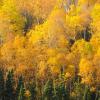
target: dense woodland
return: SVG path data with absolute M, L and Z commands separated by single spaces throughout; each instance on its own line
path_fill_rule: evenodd
M 0 100 L 100 100 L 100 0 L 0 0 Z

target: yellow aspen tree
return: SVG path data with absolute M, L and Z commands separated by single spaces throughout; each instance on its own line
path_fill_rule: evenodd
M 21 15 L 18 9 L 17 8 L 15 0 L 4 0 L 3 3 L 3 5 L 0 10 L 0 20 L 1 18 L 0 23 L 0 29 L 1 33 L 0 31 L 0 36 L 4 36 L 4 37 L 8 38 L 9 41 L 15 34 L 22 34 L 23 33 L 23 29 L 25 20 L 24 19 Z

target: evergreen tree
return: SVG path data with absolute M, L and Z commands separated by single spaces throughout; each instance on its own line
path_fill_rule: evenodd
M 64 83 L 60 83 L 57 87 L 56 85 L 56 100 L 69 100 L 69 95 L 67 89 L 65 88 L 65 84 Z
M 4 100 L 4 74 L 2 69 L 0 69 L 0 100 Z
M 25 100 L 25 95 L 24 97 L 25 91 L 25 90 L 23 86 L 21 85 L 18 97 L 18 100 Z
M 16 90 L 16 96 L 17 100 L 24 100 L 25 96 L 24 97 L 25 91 L 24 85 L 23 78 L 24 77 L 20 76 L 18 82 Z
M 30 84 L 30 86 L 29 90 L 30 90 L 31 95 L 30 99 L 31 97 L 31 100 L 36 100 L 36 96 L 37 90 L 36 92 L 36 87 L 35 83 L 34 83 Z
M 12 70 L 8 72 L 6 82 L 6 86 L 5 84 L 6 92 L 5 90 L 6 94 L 5 92 L 6 95 L 5 96 L 6 100 L 14 100 L 15 99 L 14 96 L 14 83 L 13 74 L 13 70 Z
M 85 86 L 84 97 L 83 95 L 83 100 L 92 100 L 91 95 L 91 94 L 90 90 L 88 86 Z
M 98 100 L 98 93 L 95 93 L 98 91 L 93 91 L 92 90 L 91 95 L 92 100 Z
M 53 100 L 53 81 L 52 80 L 48 80 L 44 87 L 43 96 L 43 100 Z
M 22 76 L 20 76 L 18 80 L 16 91 L 16 96 L 18 96 L 21 86 L 22 85 L 24 85 Z

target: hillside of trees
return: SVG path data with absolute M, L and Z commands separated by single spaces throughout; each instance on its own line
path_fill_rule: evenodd
M 0 0 L 0 100 L 100 100 L 100 0 Z

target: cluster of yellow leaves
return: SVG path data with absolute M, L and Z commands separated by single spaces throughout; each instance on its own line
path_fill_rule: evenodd
M 75 37 L 77 33 L 83 31 L 81 30 L 85 30 L 85 29 L 89 24 L 91 20 L 90 19 L 90 10 L 87 11 L 86 9 L 85 14 L 82 8 L 81 7 L 81 6 L 76 7 L 75 5 L 70 5 L 70 10 L 67 12 L 66 17 L 66 23 L 67 33 L 67 37 L 75 38 Z
M 0 36 L 1 36 L 5 37 L 10 38 L 9 40 L 14 37 L 12 36 L 16 34 L 14 33 L 21 34 L 23 32 L 24 24 L 25 20 L 21 15 L 17 7 L 16 8 L 16 4 L 15 0 L 4 0 L 3 3 L 2 7 L 0 9 L 0 20 L 1 18 L 0 23 Z
M 32 15 L 38 18 L 41 18 L 46 19 L 54 7 L 57 1 L 58 0 L 17 0 L 18 5 L 21 11 L 22 9 L 22 11 L 25 10 L 31 14 Z
M 93 31 L 97 33 L 98 32 L 100 32 L 100 13 L 97 12 L 100 12 L 100 4 L 97 3 L 97 5 L 96 3 L 92 11 L 91 15 L 93 20 L 91 24 L 93 28 Z
M 99 76 L 100 78 L 99 72 L 100 74 L 100 68 L 99 70 L 100 65 L 100 61 L 99 63 L 100 58 L 98 54 L 99 53 L 95 54 L 94 58 L 92 59 L 82 58 L 80 62 L 80 66 L 79 64 L 80 68 L 80 73 L 79 73 L 82 77 L 82 82 L 91 86 L 91 85 L 94 86 L 99 86 L 100 80 Z M 99 52 L 100 54 L 100 51 Z

